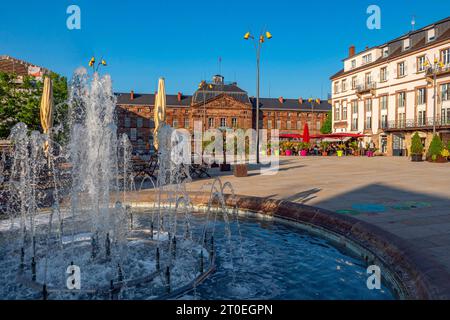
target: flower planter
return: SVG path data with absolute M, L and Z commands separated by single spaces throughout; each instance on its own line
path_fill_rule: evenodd
M 292 155 L 292 151 L 290 150 L 286 150 L 285 153 L 286 156 L 291 156 Z
M 428 162 L 439 163 L 446 163 L 448 162 L 447 158 L 440 156 L 436 157 L 435 161 L 430 155 L 428 158 L 427 156 L 427 160 Z
M 342 157 L 343 155 L 343 150 L 337 150 L 337 155 L 338 157 Z
M 421 162 L 423 161 L 423 157 L 422 154 L 412 154 L 411 157 L 411 161 L 414 162 Z
M 328 153 L 326 152 L 322 152 L 322 156 L 328 156 Z
M 234 166 L 234 168 L 233 173 L 235 177 L 247 177 L 248 175 L 248 171 L 247 164 L 238 164 Z
M 373 157 L 374 156 L 374 152 L 372 151 L 367 151 L 366 153 L 367 157 Z
M 305 157 L 307 156 L 307 150 L 301 150 L 300 152 L 300 156 Z

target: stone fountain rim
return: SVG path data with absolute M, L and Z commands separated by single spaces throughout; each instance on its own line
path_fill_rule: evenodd
M 339 244 L 354 244 L 367 252 L 371 253 L 376 261 L 382 264 L 394 278 L 401 299 L 414 299 L 425 300 L 450 299 L 450 285 L 448 281 L 450 274 L 435 258 L 426 253 L 419 251 L 403 239 L 376 226 L 349 216 L 344 216 L 328 210 L 283 200 L 250 196 L 234 195 L 228 194 L 224 196 L 227 207 L 236 207 L 240 210 L 289 221 L 324 231 L 328 233 L 339 237 Z M 151 198 L 155 196 L 154 191 L 146 190 L 127 196 L 128 201 L 131 205 L 144 202 L 153 203 Z M 199 207 L 207 205 L 211 195 L 206 192 L 188 192 L 192 205 Z M 133 199 L 136 194 L 138 199 Z

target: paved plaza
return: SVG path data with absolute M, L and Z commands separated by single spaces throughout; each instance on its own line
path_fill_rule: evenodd
M 282 157 L 280 161 L 280 170 L 276 176 L 261 176 L 257 167 L 250 168 L 248 177 L 239 178 L 213 170 L 213 175 L 222 175 L 222 181 L 231 181 L 237 194 L 282 199 L 319 207 L 357 218 L 378 226 L 406 240 L 417 249 L 426 251 L 446 266 L 450 272 L 450 197 L 450 164 L 415 163 L 406 158 L 396 157 L 377 157 L 373 158 L 361 157 Z M 199 190 L 205 183 L 209 183 L 211 179 L 193 181 L 188 187 L 192 190 Z

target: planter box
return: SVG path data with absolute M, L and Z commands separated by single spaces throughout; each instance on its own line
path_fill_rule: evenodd
M 286 156 L 291 156 L 292 155 L 292 151 L 290 150 L 286 150 L 285 153 Z
M 342 157 L 343 155 L 343 150 L 337 150 L 337 155 L 338 157 Z
M 411 157 L 411 161 L 414 162 L 421 162 L 423 161 L 423 157 L 422 154 L 412 154 Z
M 235 177 L 247 177 L 248 175 L 248 171 L 247 164 L 238 164 L 234 166 L 234 168 L 233 172 Z
M 301 150 L 300 152 L 300 156 L 305 157 L 307 156 L 307 150 Z
M 427 161 L 429 162 L 438 163 L 446 163 L 448 162 L 447 158 L 440 156 L 438 156 L 434 162 L 432 159 L 432 157 L 427 157 Z
M 322 152 L 322 156 L 328 156 L 327 152 Z

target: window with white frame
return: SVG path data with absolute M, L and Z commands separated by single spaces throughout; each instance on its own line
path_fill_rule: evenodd
M 380 82 L 384 82 L 387 81 L 387 67 L 382 67 L 380 70 Z
M 404 112 L 400 112 L 397 117 L 398 121 L 398 126 L 401 127 L 405 127 L 406 123 L 406 114 Z
M 352 69 L 356 68 L 356 61 L 354 58 L 351 62 L 351 69 Z
M 227 123 L 226 118 L 220 118 L 220 127 L 226 127 L 227 125 Z
M 365 111 L 367 112 L 371 112 L 372 110 L 372 99 L 370 98 L 368 99 L 366 99 L 365 102 Z
M 442 108 L 441 113 L 441 120 L 442 124 L 450 124 L 450 107 L 446 108 Z
M 347 104 L 343 104 L 342 107 L 342 118 L 343 120 L 347 120 Z
M 185 129 L 189 128 L 190 125 L 189 118 L 185 118 L 184 121 L 184 128 L 187 128 Z
M 339 121 L 340 119 L 340 105 L 341 104 L 337 103 L 335 105 L 335 112 L 334 116 L 335 115 L 334 119 L 335 121 Z
M 357 83 L 357 76 L 354 76 L 353 78 L 352 76 L 351 85 L 352 90 L 356 89 Z
M 383 50 L 383 58 L 387 57 L 389 53 L 389 48 L 388 47 L 384 47 Z
M 286 123 L 286 127 L 289 131 L 291 128 L 291 122 L 289 119 Z
M 388 116 L 387 114 L 383 114 L 382 116 L 381 114 L 381 128 L 385 129 L 386 128 L 388 127 Z
M 366 86 L 370 86 L 372 82 L 372 76 L 371 72 L 369 72 L 365 74 L 365 82 Z
M 343 79 L 341 84 L 342 88 L 342 90 L 344 93 L 347 89 L 347 80 L 345 79 Z
M 209 128 L 213 128 L 214 126 L 214 118 L 208 118 L 208 126 Z
M 403 50 L 408 50 L 410 47 L 410 39 L 408 38 L 406 39 L 404 39 L 403 42 Z
M 400 62 L 399 64 L 398 62 L 397 69 L 397 77 L 402 77 L 406 75 L 406 73 L 405 62 Z
M 449 101 L 450 99 L 450 83 L 446 83 L 441 85 L 441 100 L 444 101 Z
M 352 114 L 357 114 L 358 112 L 358 102 L 359 101 L 355 100 L 351 102 L 352 108 Z
M 232 127 L 235 128 L 237 127 L 238 123 L 238 121 L 236 117 L 233 117 L 232 120 Z
M 432 41 L 434 40 L 436 35 L 435 34 L 435 30 L 436 29 L 432 28 L 428 30 L 427 33 L 427 37 L 428 41 Z
M 426 111 L 422 110 L 420 111 L 418 111 L 418 125 L 423 126 L 426 124 Z
M 397 96 L 397 100 L 398 102 L 397 104 L 398 108 L 402 108 L 405 107 L 406 101 L 406 92 L 399 92 Z
M 358 129 L 358 118 L 356 117 L 357 118 L 352 118 L 351 130 L 353 131 L 357 131 Z
M 335 93 L 339 93 L 339 86 L 338 82 L 335 82 L 334 85 L 334 91 Z
M 277 120 L 276 123 L 276 129 L 281 129 L 281 120 Z
M 365 55 L 362 57 L 363 63 L 364 64 L 366 64 L 372 62 L 372 54 L 369 54 Z
M 300 120 L 297 120 L 297 128 L 299 131 L 302 127 L 302 124 Z
M 426 58 L 425 56 L 421 56 L 417 58 L 417 72 L 421 72 L 425 71 L 425 64 Z
M 422 105 L 426 103 L 426 88 L 419 88 L 417 91 L 417 103 L 418 105 Z
M 272 129 L 272 120 L 269 119 L 267 122 L 267 127 L 268 129 Z
M 449 65 L 450 63 L 450 48 L 448 48 L 441 51 L 441 60 L 445 66 Z
M 372 116 L 370 115 L 366 115 L 365 125 L 365 129 L 372 129 Z
M 388 106 L 388 97 L 387 95 L 380 97 L 380 106 L 381 110 L 386 110 Z

